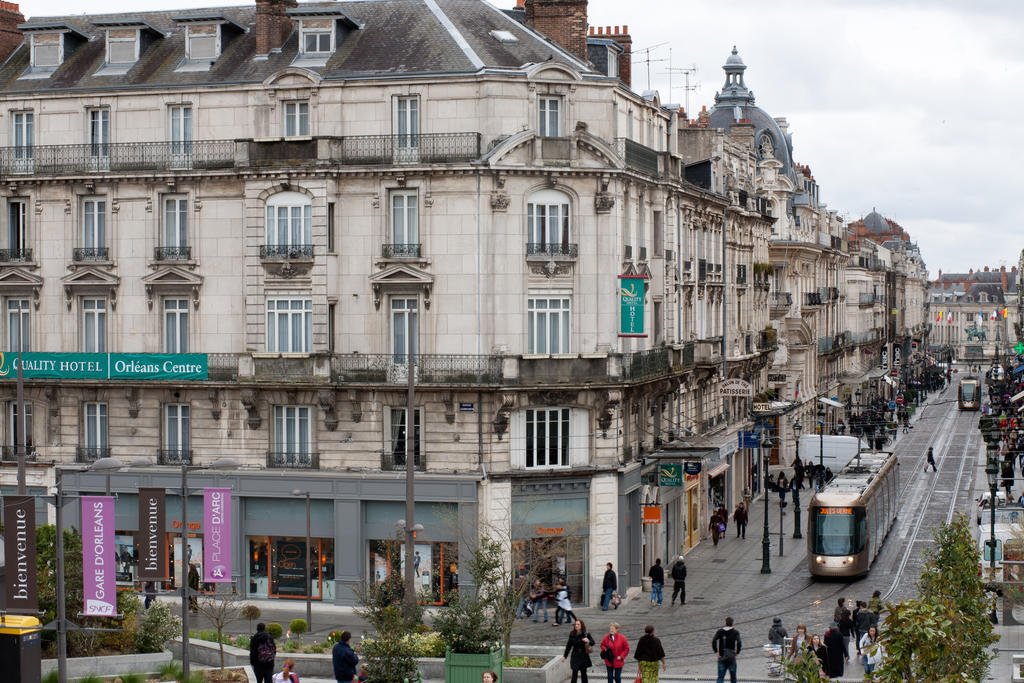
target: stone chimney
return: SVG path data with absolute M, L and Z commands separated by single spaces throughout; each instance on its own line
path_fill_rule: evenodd
M 6 60 L 23 42 L 24 38 L 17 25 L 25 22 L 25 17 L 21 14 L 18 3 L 0 1 L 0 61 Z
M 585 64 L 588 60 L 587 47 L 587 32 L 588 28 L 587 13 L 588 0 L 525 0 L 524 4 L 527 24 L 543 34 Z
M 257 44 L 256 53 L 262 55 L 268 54 L 272 49 L 280 48 L 293 29 L 292 21 L 286 14 L 286 10 L 297 6 L 297 0 L 256 0 L 256 20 L 254 32 Z

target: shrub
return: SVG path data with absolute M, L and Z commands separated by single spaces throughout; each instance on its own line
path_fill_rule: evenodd
M 181 620 L 172 610 L 168 603 L 157 601 L 145 613 L 135 633 L 134 643 L 136 652 L 143 653 L 160 652 L 163 648 L 164 643 L 181 633 Z
M 181 663 L 177 661 L 171 661 L 160 666 L 158 670 L 160 676 L 159 681 L 180 681 L 183 675 L 183 672 Z
M 216 630 L 206 629 L 203 630 L 199 631 L 198 638 L 202 640 L 215 643 L 219 641 Z
M 289 625 L 289 630 L 296 635 L 301 635 L 308 631 L 308 623 L 304 619 L 298 618 L 291 621 Z
M 249 649 L 251 640 L 249 636 L 243 635 L 239 635 L 241 636 L 236 636 L 235 641 L 231 644 L 235 647 L 248 650 Z
M 299 652 L 301 648 L 301 644 L 296 640 L 287 639 L 283 646 L 283 651 L 292 653 Z
M 281 638 L 284 632 L 282 625 L 276 622 L 272 622 L 266 625 L 266 629 L 269 635 L 276 640 L 276 639 Z
M 328 646 L 333 647 L 333 645 L 340 641 L 342 632 L 344 632 L 340 630 L 332 630 L 328 635 L 325 640 L 325 644 Z
M 59 683 L 59 674 L 56 669 L 51 671 L 47 674 L 42 677 L 41 683 Z
M 314 641 L 312 645 L 307 646 L 306 652 L 314 654 L 321 654 L 325 652 L 325 647 L 318 642 Z

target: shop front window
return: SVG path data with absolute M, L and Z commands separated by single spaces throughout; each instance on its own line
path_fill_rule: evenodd
M 514 541 L 512 545 L 513 555 L 517 574 L 540 579 L 549 591 L 553 590 L 557 579 L 564 578 L 570 591 L 570 600 L 573 606 L 582 606 L 587 604 L 585 573 L 587 550 L 587 538 L 582 536 L 565 536 L 553 538 L 534 538 Z
M 263 537 L 249 537 L 248 554 L 249 580 L 248 594 L 254 596 L 306 599 L 306 537 Z M 311 538 L 310 574 L 311 599 L 334 601 L 334 540 L 329 538 Z
M 115 534 L 115 553 L 117 558 L 115 565 L 116 582 L 118 586 L 125 585 L 131 586 L 134 582 L 137 571 L 138 558 L 135 547 L 133 534 L 129 531 Z
M 454 542 L 424 542 L 415 544 L 413 562 L 417 588 L 421 602 L 432 604 L 447 604 L 452 593 L 458 589 L 459 580 L 458 555 L 458 544 Z M 388 552 L 388 542 L 381 540 L 370 540 L 369 545 L 369 575 L 375 583 L 382 583 L 393 570 L 401 571 L 401 566 L 395 567 Z M 404 562 L 405 557 L 404 543 L 398 550 L 398 563 Z

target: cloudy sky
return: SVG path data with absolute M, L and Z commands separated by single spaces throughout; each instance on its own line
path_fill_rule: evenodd
M 920 245 L 930 272 L 1015 264 L 1024 243 L 1020 182 L 1013 168 L 1019 154 L 1018 113 L 1024 110 L 1024 2 L 1013 0 L 972 0 L 968 3 L 937 0 L 778 0 L 767 5 L 759 0 L 630 0 L 590 0 L 589 15 L 591 25 L 629 25 L 637 61 L 647 56 L 639 51 L 651 46 L 650 83 L 666 101 L 684 102 L 683 75 L 676 74 L 670 96 L 669 57 L 673 68 L 696 67 L 690 82 L 700 84 L 689 97 L 691 112 L 710 104 L 725 78 L 721 68 L 734 43 L 748 67 L 746 81 L 764 111 L 789 119 L 796 160 L 810 166 L 826 203 L 852 222 L 873 209 L 899 222 Z M 69 0 L 28 0 L 21 3 L 25 16 L 49 16 L 68 13 Z M 145 9 L 176 9 L 199 6 L 252 4 L 239 1 L 147 0 Z M 138 0 L 91 0 L 89 13 L 129 11 L 139 8 Z M 633 87 L 639 91 L 647 88 L 647 65 L 634 62 Z

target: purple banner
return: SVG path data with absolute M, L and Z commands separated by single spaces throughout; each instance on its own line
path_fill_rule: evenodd
M 204 523 L 203 566 L 204 582 L 213 583 L 230 583 L 232 566 L 231 559 L 231 494 L 229 488 L 204 488 Z
M 116 614 L 117 599 L 115 586 L 116 576 L 116 568 L 114 538 L 114 498 L 109 496 L 82 496 L 82 501 L 84 615 L 89 616 L 112 616 Z

